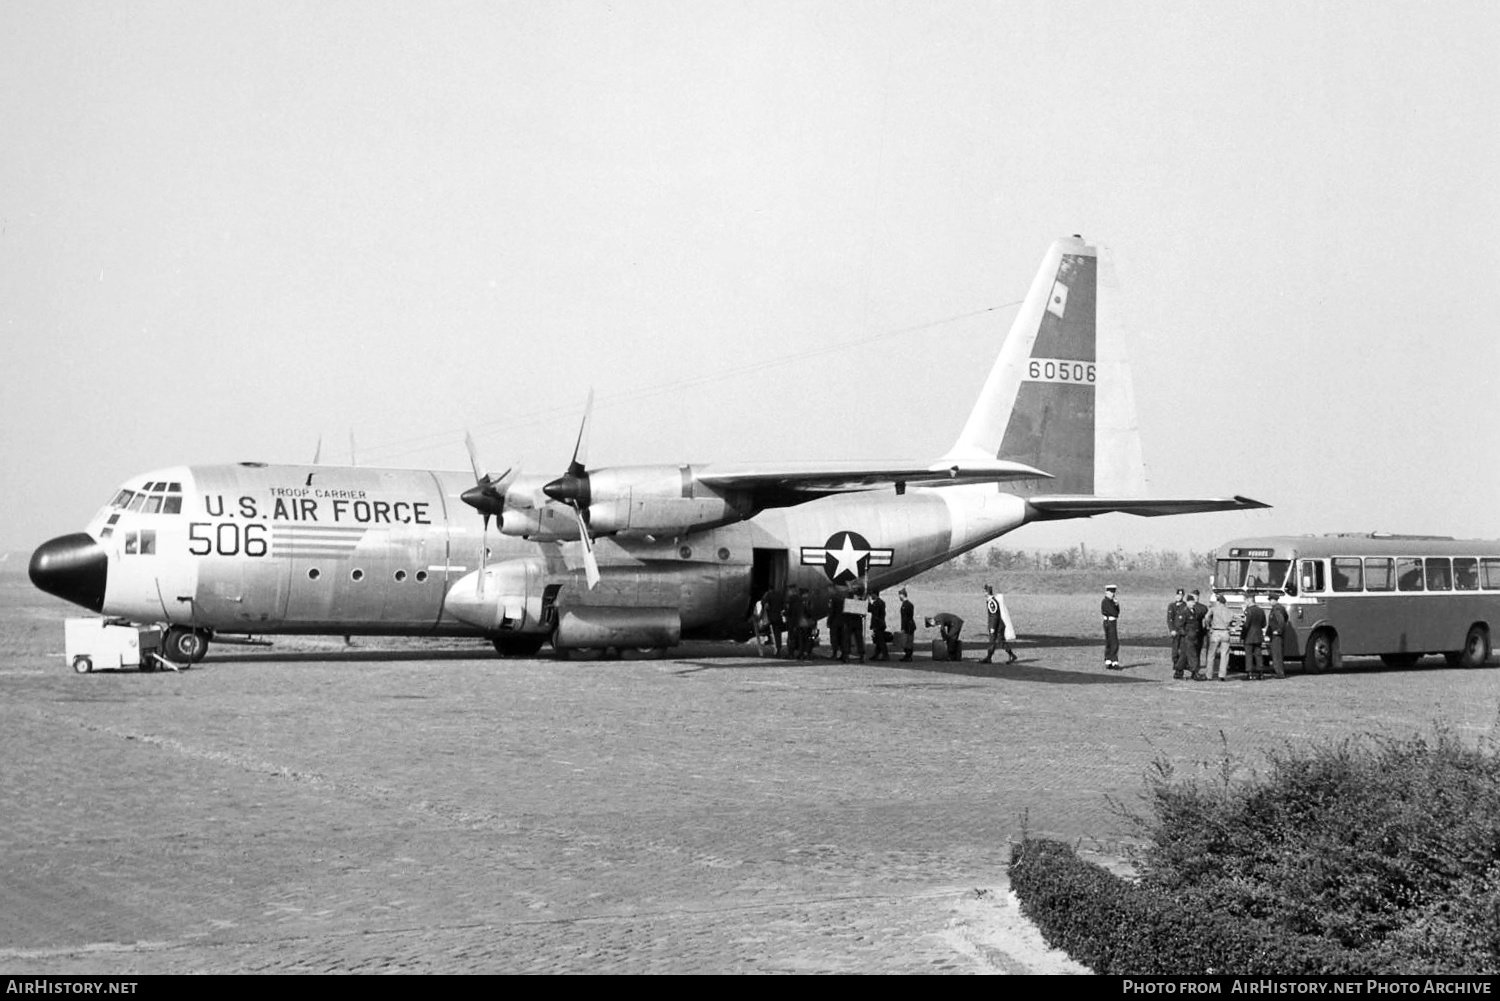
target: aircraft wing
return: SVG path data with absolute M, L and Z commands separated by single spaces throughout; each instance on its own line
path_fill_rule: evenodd
M 1051 474 L 1021 463 L 997 459 L 945 460 L 924 463 L 885 463 L 839 462 L 759 464 L 715 464 L 693 468 L 694 478 L 700 483 L 721 490 L 745 491 L 755 494 L 787 494 L 815 495 L 868 490 L 900 484 L 926 486 L 1045 479 L 1052 479 Z
M 1149 517 L 1194 513 L 1269 508 L 1268 504 L 1238 495 L 1231 498 L 1158 499 L 1154 498 L 1113 498 L 1079 495 L 1036 495 L 1025 498 L 1027 503 L 1036 513 L 1034 520 L 1055 520 L 1095 516 L 1099 514 L 1117 512 Z

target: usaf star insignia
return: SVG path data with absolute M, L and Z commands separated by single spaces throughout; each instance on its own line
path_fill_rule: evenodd
M 830 581 L 836 584 L 865 577 L 871 567 L 891 566 L 894 549 L 872 547 L 864 537 L 854 532 L 842 531 L 830 536 L 824 547 L 801 547 L 801 564 L 805 566 L 821 565 Z

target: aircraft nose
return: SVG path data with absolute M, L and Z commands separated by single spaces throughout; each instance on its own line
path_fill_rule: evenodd
M 75 533 L 53 539 L 41 545 L 32 555 L 29 566 L 30 579 L 38 589 L 97 612 L 102 612 L 106 589 L 108 562 L 105 550 L 86 533 Z

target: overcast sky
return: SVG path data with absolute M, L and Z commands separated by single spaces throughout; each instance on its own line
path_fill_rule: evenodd
M 563 471 L 588 388 L 598 391 L 589 463 L 932 457 L 952 444 L 1047 244 L 1074 232 L 1112 247 L 1124 294 L 1148 473 L 1158 496 L 1249 495 L 1276 505 L 1271 512 L 1145 520 L 1122 516 L 1020 529 L 1005 545 L 1206 548 L 1235 534 L 1364 530 L 1500 537 L 1499 347 L 1500 7 L 1489 2 L 1215 4 L 1068 2 L 259 3 L 0 1 L 0 326 L 5 341 L 0 550 L 24 549 L 80 527 L 127 476 L 169 464 L 265 460 L 347 460 L 352 434 L 360 464 L 464 468 L 463 431 L 471 428 L 487 466 Z

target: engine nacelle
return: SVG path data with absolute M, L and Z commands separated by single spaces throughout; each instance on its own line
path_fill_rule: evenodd
M 508 503 L 499 519 L 501 534 L 544 542 L 553 541 L 571 541 L 579 539 L 579 533 L 576 514 L 570 506 L 554 501 L 547 501 L 542 504 L 528 507 L 512 506 Z
M 618 534 L 676 536 L 738 522 L 753 515 L 756 509 L 747 499 L 720 493 L 696 482 L 690 466 L 621 466 L 564 477 L 544 484 L 538 476 L 519 477 L 507 487 L 499 523 L 502 534 L 540 541 L 572 541 L 580 538 L 573 502 L 582 504 L 593 535 Z
M 689 466 L 640 466 L 602 469 L 589 474 L 589 524 L 595 534 L 679 535 L 741 521 L 755 512 L 748 504 L 737 504 L 731 499 L 697 483 Z

